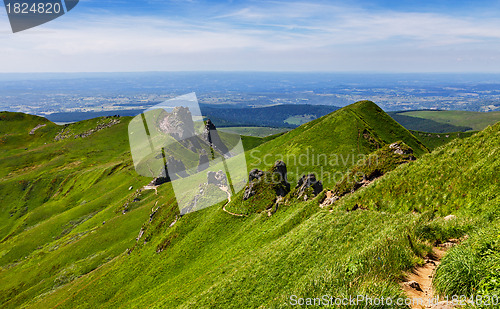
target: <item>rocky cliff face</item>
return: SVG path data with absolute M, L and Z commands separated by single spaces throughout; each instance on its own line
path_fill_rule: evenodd
M 194 152 L 199 152 L 202 148 L 200 144 L 199 139 L 195 134 L 195 130 L 191 112 L 190 113 L 189 108 L 180 106 L 181 107 L 175 107 L 170 113 L 164 112 L 158 119 L 158 127 L 159 131 L 172 137 L 186 148 Z
M 161 116 L 158 121 L 158 126 L 161 132 L 171 135 L 173 137 L 178 141 L 186 139 L 191 137 L 195 135 L 194 124 L 192 118 L 191 111 L 190 113 L 189 108 L 180 106 L 181 107 L 176 107 L 169 113 L 164 113 L 162 118 Z
M 204 144 L 210 146 L 214 152 L 227 157 L 229 156 L 229 148 L 223 143 L 215 126 L 210 119 L 206 120 L 201 136 L 196 134 L 191 112 L 188 107 L 176 107 L 170 112 L 162 111 L 157 123 L 158 129 L 161 133 L 169 135 L 186 148 L 198 154 L 199 158 L 197 171 L 200 172 L 207 169 L 211 158 L 213 158 L 213 154 L 208 153 L 202 146 Z M 185 166 L 182 161 L 182 158 L 176 158 L 169 156 L 166 164 L 167 175 L 161 175 L 151 183 L 157 185 L 176 179 L 189 176 L 185 170 Z
M 203 139 L 219 154 L 227 156 L 229 151 L 227 147 L 222 141 L 219 135 L 215 125 L 212 123 L 210 119 L 207 119 L 205 123 L 205 127 L 203 133 Z

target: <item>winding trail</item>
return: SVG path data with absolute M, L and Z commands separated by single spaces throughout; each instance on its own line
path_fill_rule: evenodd
M 228 200 L 226 204 L 224 205 L 222 209 L 227 213 L 234 216 L 241 217 L 245 217 L 247 216 L 243 214 L 239 214 L 233 213 L 227 210 L 226 207 L 231 201 L 231 194 L 228 187 L 226 186 L 219 186 L 219 190 L 220 189 L 225 192 L 226 192 L 227 196 L 228 196 Z

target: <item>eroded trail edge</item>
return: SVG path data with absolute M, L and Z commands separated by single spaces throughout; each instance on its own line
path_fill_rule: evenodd
M 406 274 L 406 281 L 401 283 L 401 285 L 408 299 L 412 300 L 410 307 L 413 309 L 423 309 L 427 308 L 442 309 L 453 309 L 454 307 L 450 302 L 444 301 L 439 301 L 438 295 L 435 292 L 432 284 L 436 269 L 449 248 L 457 244 L 460 241 L 456 239 L 452 239 L 447 242 L 434 247 L 431 254 L 425 258 L 425 265 L 414 268 L 411 272 Z

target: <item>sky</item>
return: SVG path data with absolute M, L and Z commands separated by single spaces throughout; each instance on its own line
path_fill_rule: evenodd
M 0 7 L 0 73 L 15 72 L 122 72 L 145 71 L 311 71 L 346 72 L 481 72 L 500 73 L 500 0 L 492 1 L 405 0 L 351 1 L 258 1 L 136 0 L 82 0 L 70 13 L 36 28 L 13 34 L 5 10 Z

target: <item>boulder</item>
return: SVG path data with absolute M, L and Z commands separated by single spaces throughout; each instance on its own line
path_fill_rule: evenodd
M 282 161 L 276 161 L 272 169 L 273 173 L 279 176 L 279 181 L 282 182 L 287 182 L 287 169 L 286 164 Z
M 252 169 L 249 174 L 249 182 L 251 182 L 255 179 L 260 179 L 264 174 L 264 172 L 258 169 Z
M 289 193 L 290 191 L 290 185 L 287 180 L 287 169 L 286 164 L 282 161 L 276 161 L 272 169 L 273 176 L 278 176 L 272 178 L 275 183 L 276 196 L 282 197 Z
M 270 181 L 269 185 L 272 185 L 278 197 L 283 197 L 290 192 L 290 185 L 287 181 L 287 171 L 286 164 L 282 161 L 277 161 L 274 165 L 271 171 L 273 177 L 264 176 L 270 172 L 264 172 L 257 169 L 253 169 L 249 174 L 249 183 L 245 189 L 243 197 L 243 200 L 246 200 L 256 194 L 255 189 L 257 183 L 263 181 Z
M 403 144 L 399 142 L 396 142 L 389 145 L 390 150 L 391 149 L 393 149 L 395 154 L 404 155 L 409 154 L 413 154 L 413 150 L 411 148 L 407 147 L 403 147 Z
M 298 189 L 297 193 L 299 197 L 303 195 L 306 190 L 306 189 L 310 188 L 314 189 L 313 190 L 314 195 L 318 195 L 323 189 L 323 187 L 322 182 L 317 180 L 315 174 L 310 174 L 306 175 L 303 175 L 299 180 L 295 188 Z
M 245 188 L 244 194 L 243 196 L 243 200 L 246 200 L 255 195 L 255 193 L 256 193 L 254 188 L 256 183 L 254 182 L 250 182 Z

